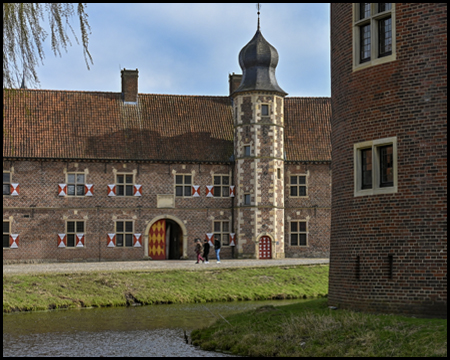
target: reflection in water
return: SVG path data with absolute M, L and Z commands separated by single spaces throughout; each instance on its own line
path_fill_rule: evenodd
M 225 316 L 270 304 L 278 306 L 296 302 L 300 300 L 285 300 L 283 301 L 234 302 L 225 303 L 156 305 L 139 307 L 74 310 L 8 314 L 3 315 L 3 356 L 191 356 L 204 357 L 209 356 L 222 357 L 231 355 L 203 351 L 185 343 L 183 329 L 189 333 L 194 329 L 210 325 L 220 318 L 219 314 Z

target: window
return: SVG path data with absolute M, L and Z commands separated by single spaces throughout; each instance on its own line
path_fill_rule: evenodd
M 305 221 L 291 221 L 290 241 L 290 245 L 293 246 L 307 246 L 307 222 Z
M 250 156 L 251 154 L 251 147 L 249 146 L 244 146 L 244 156 Z
M 10 195 L 11 183 L 11 173 L 7 172 L 3 172 L 3 195 Z
M 229 245 L 229 221 L 214 221 L 214 240 L 216 240 L 220 241 L 222 246 L 224 245 L 227 246 Z
M 3 248 L 9 248 L 10 246 L 10 222 L 8 221 L 3 221 Z
M 84 221 L 67 221 L 66 224 L 67 246 L 68 247 L 76 247 L 77 245 L 77 234 L 83 234 L 84 236 L 84 232 L 85 226 Z
M 356 70 L 368 66 L 396 60 L 395 49 L 395 3 L 354 3 L 353 8 L 353 37 L 354 41 L 353 60 L 353 69 Z
M 185 197 L 192 196 L 192 175 L 175 175 L 175 182 L 176 184 L 175 189 L 175 193 L 177 197 Z
M 251 198 L 250 194 L 244 194 L 244 205 L 250 205 L 251 203 Z
M 116 224 L 116 231 L 115 229 L 116 237 L 116 247 L 132 247 L 133 245 L 133 221 L 116 221 L 115 226 Z
M 290 176 L 290 196 L 293 197 L 306 197 L 307 195 L 307 176 L 305 175 L 294 175 Z
M 133 196 L 134 194 L 134 175 L 132 174 L 116 174 L 116 196 Z
M 281 178 L 281 169 L 279 168 L 277 168 L 277 179 L 280 180 Z
M 67 196 L 84 196 L 85 194 L 85 174 L 83 173 L 68 173 L 67 176 Z
M 214 197 L 229 197 L 229 191 L 230 179 L 229 175 L 214 175 Z
M 261 106 L 261 116 L 269 116 L 269 105 L 264 104 L 262 105 Z
M 397 144 L 396 137 L 389 138 L 359 143 L 354 145 L 354 160 L 355 164 L 354 169 L 354 196 L 359 196 L 389 193 L 397 193 Z

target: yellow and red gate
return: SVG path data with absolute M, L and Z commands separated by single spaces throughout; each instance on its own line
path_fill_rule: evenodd
M 271 259 L 272 257 L 271 251 L 272 253 L 271 241 L 269 237 L 268 236 L 264 236 L 260 238 L 259 245 L 259 259 Z
M 148 255 L 154 260 L 166 260 L 166 222 L 164 219 L 156 222 L 152 225 L 149 232 Z

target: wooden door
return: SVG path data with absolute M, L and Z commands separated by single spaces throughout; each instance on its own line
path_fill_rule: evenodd
M 271 245 L 271 241 L 269 237 L 265 236 L 264 236 L 260 238 L 259 245 L 259 259 L 271 259 L 272 257 L 271 251 L 272 249 Z
M 156 222 L 151 226 L 149 233 L 148 255 L 154 260 L 166 260 L 166 222 L 164 219 Z

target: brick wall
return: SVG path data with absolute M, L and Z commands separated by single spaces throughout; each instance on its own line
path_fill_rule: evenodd
M 26 161 L 3 161 L 3 171 L 11 171 L 11 181 L 20 185 L 20 196 L 3 196 L 3 219 L 11 221 L 11 233 L 19 235 L 19 249 L 3 249 L 3 263 L 19 261 L 68 261 L 87 260 L 91 261 L 143 259 L 147 253 L 145 243 L 148 239 L 148 228 L 155 218 L 161 217 L 175 219 L 186 228 L 186 256 L 191 259 L 195 258 L 193 242 L 196 237 L 204 238 L 206 233 L 213 233 L 213 220 L 228 220 L 232 224 L 233 198 L 210 198 L 205 196 L 206 185 L 213 185 L 213 174 L 232 175 L 231 166 L 225 165 L 122 163 Z M 310 247 L 296 251 L 290 250 L 288 256 L 314 257 L 327 255 L 328 240 L 329 216 L 323 214 L 330 199 L 326 188 L 330 181 L 323 178 L 329 175 L 328 166 L 312 165 L 308 167 L 311 175 L 310 199 L 287 199 L 289 213 L 301 211 L 300 217 L 311 216 Z M 115 232 L 115 220 L 129 220 L 134 222 L 134 232 L 142 234 L 143 248 L 107 248 L 107 234 Z M 175 198 L 175 208 L 158 208 L 158 195 L 174 194 L 175 174 L 192 174 L 193 184 L 201 186 L 201 197 Z M 93 197 L 58 196 L 58 184 L 66 183 L 66 172 L 81 172 L 86 174 L 86 183 L 94 185 Z M 135 183 L 142 185 L 142 197 L 108 197 L 107 185 L 114 184 L 114 173 L 135 173 Z M 85 221 L 85 248 L 58 248 L 58 234 L 65 233 L 66 220 Z M 244 253 L 249 257 L 256 257 L 256 247 L 254 242 L 241 244 Z M 239 224 L 251 227 L 250 223 L 245 222 L 240 210 L 235 208 L 235 233 Z M 222 259 L 231 258 L 231 247 L 223 246 L 221 252 Z M 276 214 L 278 226 L 286 228 L 283 215 L 284 210 Z M 286 169 L 294 168 L 304 172 L 302 166 L 288 165 Z M 274 216 L 269 213 L 261 215 L 262 222 L 265 216 Z M 317 219 L 321 219 L 318 226 L 314 225 Z M 209 257 L 214 258 L 212 249 Z M 281 204 L 285 199 L 278 198 Z M 284 175 L 282 181 L 288 181 Z
M 329 301 L 331 305 L 368 311 L 397 312 L 428 316 L 446 316 L 447 298 L 447 144 L 447 5 L 442 3 L 397 3 L 395 12 L 396 20 L 396 60 L 356 71 L 352 70 L 352 4 L 332 4 L 331 9 L 332 137 L 333 178 Z M 396 136 L 398 149 L 398 193 L 354 197 L 354 180 L 353 145 L 357 143 Z

